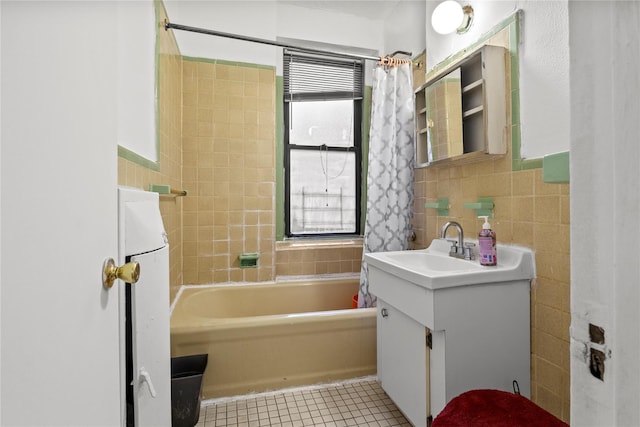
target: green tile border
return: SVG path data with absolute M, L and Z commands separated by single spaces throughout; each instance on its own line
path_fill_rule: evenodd
M 283 99 L 283 77 L 276 75 L 276 95 L 275 99 L 276 105 L 276 170 L 276 203 L 275 207 L 276 229 L 276 241 L 280 241 L 284 240 L 285 228 L 285 221 L 284 212 L 285 208 L 284 201 L 284 119 L 283 110 L 284 106 L 282 101 Z
M 538 168 L 542 167 L 540 159 L 536 159 L 528 160 L 522 159 L 521 150 L 521 122 L 520 115 L 521 109 L 519 84 L 520 80 L 519 61 L 520 29 L 520 23 L 522 11 L 518 11 L 512 16 L 513 20 L 509 24 L 509 42 L 510 76 L 511 98 L 511 138 L 512 160 L 512 171 L 518 171 Z
M 118 144 L 118 157 L 123 158 L 139 165 L 146 168 L 156 171 L 160 171 L 160 163 L 152 161 L 146 158 L 141 156 L 134 152 L 123 147 Z
M 542 168 L 542 158 L 534 159 L 522 159 L 520 152 L 521 147 L 520 146 L 521 137 L 520 130 L 520 124 L 519 123 L 515 124 L 512 124 L 512 171 L 518 171 Z
M 543 181 L 547 183 L 566 183 L 570 182 L 570 155 L 568 151 L 565 152 L 557 153 L 545 156 L 544 155 L 542 169 Z
M 206 58 L 200 57 L 182 56 L 183 61 L 192 62 L 202 62 L 206 63 L 215 64 L 244 67 L 247 68 L 251 68 L 271 70 L 275 70 L 276 66 L 253 63 L 235 61 L 231 61 L 219 59 Z
M 160 62 L 160 33 L 158 30 L 158 25 L 160 25 L 160 7 L 162 7 L 166 16 L 166 11 L 162 2 L 158 0 L 154 1 L 155 21 L 156 23 L 155 28 L 156 32 L 154 57 L 155 67 L 154 73 L 155 83 L 155 97 L 154 101 L 155 117 L 154 123 L 155 125 L 155 141 L 156 161 L 152 163 L 156 164 L 158 169 L 152 169 L 155 170 L 160 170 L 160 159 L 161 155 L 160 150 L 160 122 L 159 118 L 160 114 L 159 102 L 160 96 L 160 72 L 159 68 Z
M 510 52 L 509 50 L 510 68 L 511 104 L 511 129 L 512 151 L 512 171 L 518 171 L 536 169 L 542 168 L 542 158 L 530 159 L 523 159 L 521 153 L 521 144 L 522 140 L 521 127 L 521 109 L 519 83 L 520 81 L 519 56 L 520 34 L 522 15 L 523 11 L 519 10 L 502 23 L 509 26 L 509 40 Z

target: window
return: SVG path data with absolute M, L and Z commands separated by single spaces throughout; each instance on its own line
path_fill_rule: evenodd
M 288 236 L 360 234 L 361 160 L 361 131 L 363 88 L 364 84 L 363 61 L 285 51 L 284 56 L 284 118 L 285 122 L 284 143 L 285 178 L 285 231 Z

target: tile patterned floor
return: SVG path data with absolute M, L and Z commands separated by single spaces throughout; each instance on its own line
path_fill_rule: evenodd
M 412 426 L 385 393 L 376 379 L 365 379 L 355 382 L 349 382 L 256 395 L 228 401 L 224 400 L 215 400 L 202 403 L 200 419 L 196 427 L 254 427 L 272 426 L 283 427 L 324 426 L 328 427 L 357 426 L 379 427 L 388 426 Z

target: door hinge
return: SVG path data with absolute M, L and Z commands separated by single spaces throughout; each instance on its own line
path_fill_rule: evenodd
M 431 415 L 430 414 L 427 418 L 427 424 L 426 422 L 427 427 L 431 427 L 433 420 L 433 416 Z
M 433 333 L 429 332 L 426 335 L 426 344 L 429 349 L 432 349 L 432 334 Z

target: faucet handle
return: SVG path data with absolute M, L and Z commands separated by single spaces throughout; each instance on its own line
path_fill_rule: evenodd
M 455 256 L 458 252 L 457 240 L 452 240 L 448 239 L 446 240 L 452 244 L 450 250 L 450 256 Z
M 472 250 L 472 248 L 476 246 L 475 243 L 466 243 L 465 242 L 463 251 L 464 253 L 464 259 L 467 260 L 474 260 L 474 256 Z

